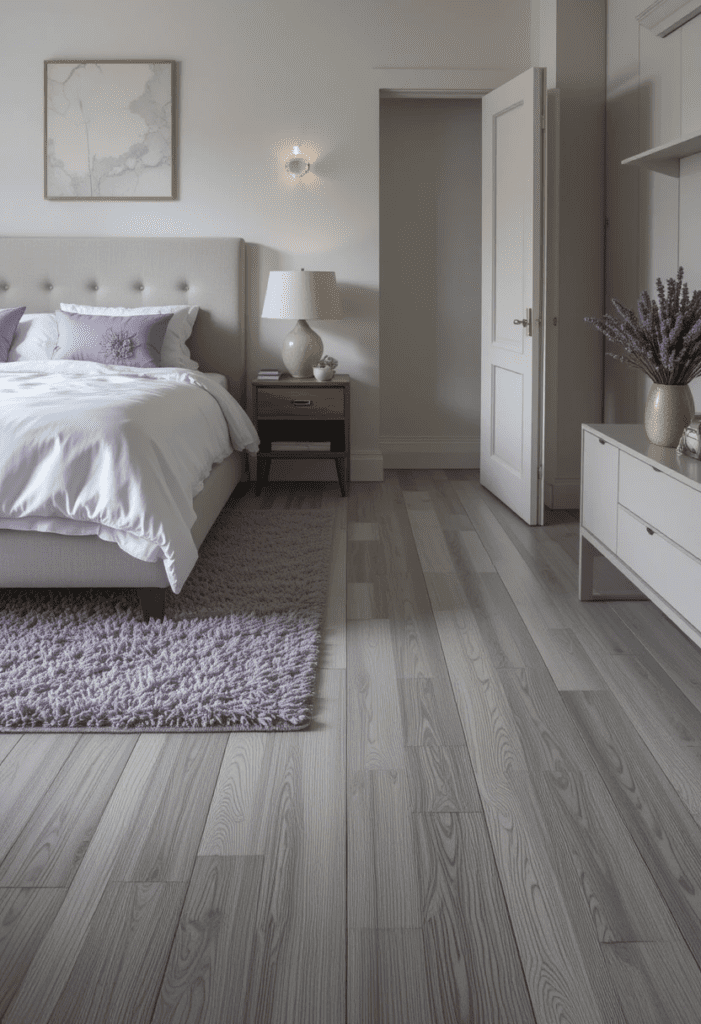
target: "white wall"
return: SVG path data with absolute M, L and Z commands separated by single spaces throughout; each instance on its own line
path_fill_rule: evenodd
M 241 236 L 249 242 L 249 370 L 277 363 L 287 323 L 259 319 L 268 271 L 275 268 L 333 269 L 340 283 L 347 319 L 317 326 L 329 350 L 353 379 L 352 436 L 354 478 L 381 476 L 379 444 L 379 137 L 379 88 L 471 88 L 476 81 L 499 84 L 529 66 L 529 0 L 359 0 L 196 0 L 0 0 L 3 86 L 0 115 L 3 156 L 0 165 L 0 234 L 194 235 Z M 180 195 L 176 202 L 54 202 L 43 200 L 43 62 L 46 58 L 169 58 L 180 62 L 179 165 Z M 283 175 L 284 155 L 298 142 L 316 162 L 312 172 L 294 184 Z
M 701 289 L 701 157 L 695 156 L 681 160 L 680 179 L 647 170 L 621 166 L 621 159 L 701 129 L 701 17 L 697 17 L 663 39 L 637 23 L 636 17 L 649 6 L 649 0 L 608 0 L 607 79 L 607 204 L 606 295 L 608 312 L 615 312 L 609 303 L 612 296 L 633 309 L 643 288 L 653 293 L 656 278 L 674 277 L 682 264 L 690 290 Z M 607 357 L 605 361 L 605 421 L 610 422 L 642 422 L 649 381 L 643 373 Z M 701 383 L 692 384 L 697 410 L 701 409 Z
M 481 278 L 481 103 L 479 99 L 423 98 L 381 100 L 380 123 L 380 383 L 381 387 L 380 442 L 385 468 L 474 468 L 479 467 Z
M 548 92 L 548 198 L 545 341 L 546 366 L 545 423 L 545 501 L 550 508 L 574 507 L 579 504 L 581 423 L 601 421 L 603 382 L 603 347 L 601 336 L 583 320 L 585 316 L 599 316 L 603 311 L 604 296 L 605 138 L 605 90 L 606 0 L 532 0 L 532 63 L 546 68 Z

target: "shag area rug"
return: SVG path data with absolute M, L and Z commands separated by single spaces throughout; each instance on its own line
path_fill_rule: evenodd
M 202 545 L 199 559 L 179 596 L 167 591 L 165 620 L 144 622 L 135 590 L 0 590 L 0 730 L 63 731 L 278 731 L 303 729 L 309 725 L 328 585 L 334 512 L 324 510 L 239 512 L 227 505 Z

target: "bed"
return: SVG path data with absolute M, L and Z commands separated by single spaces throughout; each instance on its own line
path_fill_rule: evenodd
M 26 306 L 28 312 L 55 312 L 63 302 L 106 307 L 146 307 L 189 304 L 200 307 L 187 347 L 203 372 L 223 374 L 230 392 L 242 405 L 245 398 L 245 279 L 244 244 L 241 239 L 213 238 L 118 238 L 0 237 L 0 307 Z M 0 529 L 0 587 L 136 587 L 145 617 L 161 617 L 169 581 L 162 561 L 143 561 L 97 536 L 74 536 L 55 533 Z M 244 473 L 245 455 L 237 451 L 213 466 L 193 504 L 196 518 L 191 528 L 192 539 L 198 548 Z

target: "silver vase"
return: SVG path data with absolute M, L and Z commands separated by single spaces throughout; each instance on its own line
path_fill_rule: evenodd
M 651 443 L 664 447 L 676 447 L 685 428 L 691 421 L 695 412 L 693 396 L 690 387 L 684 384 L 680 385 L 660 384 L 653 382 L 646 401 L 644 423 L 647 436 Z

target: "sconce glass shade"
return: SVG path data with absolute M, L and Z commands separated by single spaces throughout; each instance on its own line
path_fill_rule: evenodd
M 312 377 L 314 364 L 322 357 L 323 347 L 321 339 L 307 324 L 307 319 L 341 319 L 343 315 L 334 271 L 301 271 L 270 271 L 262 315 L 263 318 L 287 319 L 298 319 L 297 323 L 285 338 L 282 353 L 283 364 L 294 378 Z
M 285 164 L 285 168 L 288 174 L 294 179 L 302 176 L 308 172 L 310 168 L 310 163 L 307 157 L 301 153 L 299 146 L 294 145 L 292 152 L 286 159 Z

